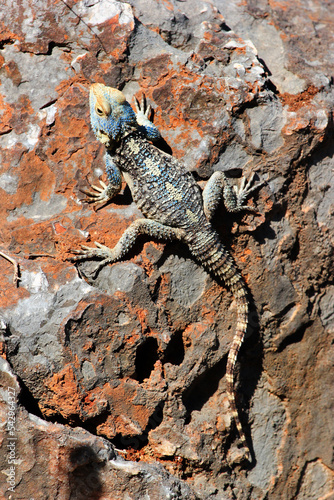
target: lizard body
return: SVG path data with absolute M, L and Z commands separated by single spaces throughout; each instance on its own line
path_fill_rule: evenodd
M 234 373 L 237 356 L 247 330 L 248 314 L 248 303 L 246 286 L 229 253 L 221 242 L 217 233 L 210 223 L 222 195 L 228 210 L 236 212 L 244 209 L 255 210 L 243 204 L 248 195 L 260 185 L 250 187 L 252 180 L 247 183 L 244 181 L 239 191 L 235 193 L 222 172 L 216 172 L 211 176 L 202 194 L 193 176 L 183 165 L 174 158 L 158 149 L 150 142 L 160 138 L 159 131 L 148 118 L 150 108 L 144 111 L 137 101 L 135 113 L 121 92 L 101 84 L 92 84 L 90 91 L 90 110 L 92 127 L 96 136 L 106 147 L 106 170 L 109 182 L 108 186 L 101 182 L 102 188 L 93 186 L 94 192 L 85 191 L 91 201 L 103 204 L 120 191 L 122 175 L 128 184 L 134 201 L 144 216 L 131 224 L 125 231 L 113 249 L 97 243 L 95 248 L 83 246 L 73 258 L 74 261 L 95 258 L 102 259 L 96 269 L 96 273 L 106 264 L 122 259 L 134 243 L 139 234 L 145 234 L 165 240 L 179 240 L 186 243 L 195 259 L 205 268 L 229 286 L 237 303 L 237 317 L 236 332 L 229 351 L 226 370 L 228 392 L 231 409 L 244 451 L 244 457 L 250 461 L 250 453 L 237 411 L 234 392 Z

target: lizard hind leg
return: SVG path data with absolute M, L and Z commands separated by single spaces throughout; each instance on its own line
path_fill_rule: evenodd
M 261 182 L 252 186 L 255 174 L 248 180 L 243 176 L 239 189 L 231 185 L 224 172 L 220 171 L 216 171 L 209 179 L 203 191 L 203 204 L 205 214 L 208 220 L 211 220 L 222 198 L 223 198 L 226 209 L 230 212 L 239 212 L 244 210 L 248 211 L 257 212 L 256 208 L 245 204 L 245 202 L 252 192 L 260 188 L 265 183 Z

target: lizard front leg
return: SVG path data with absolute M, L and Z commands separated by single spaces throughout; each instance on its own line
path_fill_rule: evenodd
M 137 238 L 141 234 L 145 234 L 158 239 L 169 240 L 177 239 L 182 240 L 186 233 L 181 229 L 170 227 L 149 219 L 142 218 L 135 221 L 126 229 L 116 245 L 112 249 L 95 241 L 96 248 L 82 245 L 80 250 L 75 251 L 76 255 L 68 259 L 74 262 L 97 258 L 102 260 L 95 269 L 93 274 L 94 278 L 104 266 L 122 259 L 135 243 Z
M 253 191 L 260 188 L 264 183 L 259 183 L 252 187 L 255 173 L 248 182 L 244 176 L 239 189 L 231 185 L 224 173 L 220 171 L 216 171 L 209 179 L 203 191 L 203 202 L 205 214 L 208 220 L 211 220 L 220 202 L 221 198 L 223 198 L 226 209 L 230 212 L 239 212 L 245 210 L 257 212 L 256 208 L 245 204 L 246 200 Z
M 114 162 L 111 155 L 106 151 L 105 158 L 106 171 L 109 183 L 105 184 L 102 180 L 99 181 L 101 186 L 91 185 L 91 190 L 80 189 L 87 197 L 85 200 L 86 202 L 96 204 L 98 209 L 99 208 L 104 205 L 117 194 L 118 194 L 121 188 L 122 182 L 122 175 L 120 170 Z

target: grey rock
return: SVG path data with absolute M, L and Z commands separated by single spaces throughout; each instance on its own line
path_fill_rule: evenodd
M 270 154 L 283 145 L 283 140 L 281 132 L 286 120 L 285 119 L 283 109 L 281 103 L 275 99 L 264 103 L 257 107 L 247 110 L 247 113 L 250 119 L 250 130 L 252 143 L 256 149 L 262 149 Z
M 253 440 L 254 453 L 256 457 L 256 465 L 249 473 L 248 478 L 252 485 L 259 487 L 262 490 L 267 490 L 271 482 L 274 482 L 279 473 L 279 449 L 283 439 L 285 424 L 287 418 L 284 406 L 280 400 L 270 393 L 270 387 L 267 382 L 262 381 L 255 392 L 253 399 L 253 403 L 250 411 L 251 417 L 254 421 L 253 432 L 252 436 Z

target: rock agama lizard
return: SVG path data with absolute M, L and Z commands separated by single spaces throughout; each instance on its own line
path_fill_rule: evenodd
M 93 191 L 84 191 L 88 196 L 87 201 L 103 204 L 109 200 L 121 190 L 122 175 L 130 189 L 134 202 L 145 217 L 135 221 L 126 229 L 116 245 L 111 249 L 96 242 L 94 248 L 83 246 L 71 260 L 76 261 L 95 258 L 101 259 L 95 270 L 95 275 L 105 265 L 122 259 L 134 244 L 138 235 L 143 234 L 163 240 L 180 240 L 186 243 L 192 255 L 202 266 L 219 279 L 223 280 L 231 290 L 237 303 L 237 317 L 236 332 L 229 351 L 226 370 L 229 398 L 231 409 L 244 451 L 244 457 L 250 461 L 250 453 L 239 418 L 236 406 L 234 390 L 234 372 L 237 356 L 246 332 L 248 320 L 248 302 L 246 286 L 229 253 L 221 242 L 217 233 L 210 222 L 223 195 L 226 210 L 236 212 L 255 209 L 243 203 L 253 190 L 258 188 L 261 184 L 251 187 L 253 178 L 248 183 L 243 179 L 240 189 L 235 191 L 227 180 L 223 172 L 217 171 L 211 176 L 202 193 L 193 176 L 179 161 L 154 146 L 152 142 L 160 138 L 160 132 L 149 119 L 150 107 L 145 110 L 144 101 L 140 104 L 136 100 L 136 114 L 122 92 L 99 83 L 94 83 L 90 89 L 90 112 L 92 128 L 98 140 L 106 146 L 105 158 L 108 186 L 101 181 L 101 186 L 92 186 Z

